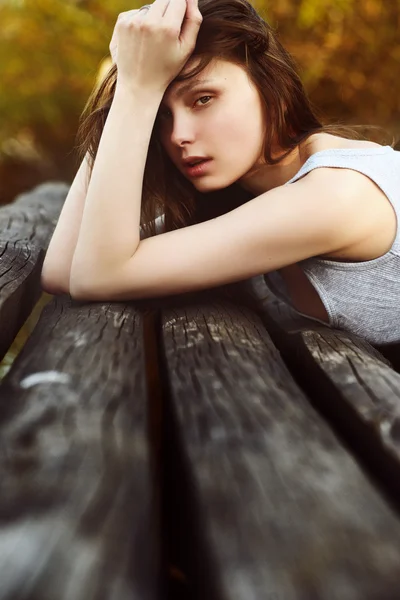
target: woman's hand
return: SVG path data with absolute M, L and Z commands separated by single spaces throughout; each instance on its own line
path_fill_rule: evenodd
M 163 94 L 170 83 L 180 72 L 194 50 L 199 29 L 202 22 L 202 16 L 198 8 L 198 0 L 155 0 L 149 8 L 129 11 L 120 14 L 118 18 L 110 45 L 110 50 L 118 68 L 117 84 L 134 89 L 141 88 Z
M 111 40 L 109 45 L 110 55 L 111 53 L 112 62 L 115 64 L 117 60 L 118 44 L 117 25 L 120 19 L 125 18 L 129 15 L 133 16 L 134 14 L 138 13 L 140 9 L 132 10 L 120 13 L 118 16 L 117 23 L 114 28 Z

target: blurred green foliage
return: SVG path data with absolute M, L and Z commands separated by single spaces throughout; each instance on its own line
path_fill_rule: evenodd
M 315 104 L 322 109 L 327 116 L 347 122 L 360 122 L 385 126 L 398 131 L 400 100 L 400 81 L 397 75 L 400 58 L 400 0 L 383 1 L 379 0 L 283 0 L 275 2 L 262 1 L 260 11 L 277 29 L 282 42 L 297 60 L 307 90 Z
M 2 30 L 0 40 L 0 159 L 12 153 L 15 148 L 28 153 L 33 146 L 43 159 L 56 162 L 65 160 L 71 166 L 66 157 L 67 153 L 72 150 L 79 117 L 95 81 L 103 60 L 109 56 L 108 46 L 118 13 L 133 7 L 127 1 L 115 0 L 109 3 L 80 0 L 3 0 L 0 4 L 0 21 Z M 14 145 L 8 142 L 14 140 Z
M 118 13 L 144 5 L 146 1 L 107 0 L 0 0 L 0 163 L 18 155 L 26 160 L 36 160 L 47 166 L 46 176 L 58 176 L 69 180 L 77 167 L 74 146 L 79 116 L 96 81 L 109 62 L 109 44 Z M 297 61 L 306 87 L 314 104 L 320 108 L 328 119 L 348 123 L 367 123 L 385 126 L 391 133 L 399 134 L 400 79 L 397 74 L 400 61 L 400 0 L 281 0 L 253 0 L 253 4 L 278 32 L 281 40 Z

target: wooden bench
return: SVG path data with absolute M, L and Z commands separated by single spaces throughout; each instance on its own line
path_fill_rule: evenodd
M 266 291 L 262 276 L 200 293 L 122 303 L 78 303 L 67 294 L 53 297 L 43 310 L 38 323 L 0 385 L 0 599 L 70 600 L 191 598 L 213 600 L 396 600 L 400 593 L 400 399 L 399 348 L 375 348 L 357 337 L 299 318 Z M 0 360 L 5 356 L 18 332 L 41 296 L 40 275 L 46 249 L 69 188 L 63 183 L 48 183 L 36 188 L 0 210 Z

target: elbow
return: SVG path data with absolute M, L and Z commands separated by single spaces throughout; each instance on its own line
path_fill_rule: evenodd
M 71 286 L 70 290 L 70 294 L 72 299 L 78 302 L 89 302 L 94 301 L 97 299 L 89 290 L 79 287 L 75 286 Z
M 64 282 L 61 282 L 53 277 L 51 277 L 47 274 L 42 269 L 40 281 L 41 289 L 45 292 L 52 295 L 60 295 L 65 293 L 69 293 L 69 289 Z
M 93 284 L 94 278 L 94 270 L 93 265 L 83 265 L 77 258 L 76 254 L 75 252 L 71 266 L 68 283 L 69 293 L 72 299 L 79 302 L 88 301 L 95 299 L 93 293 L 95 288 Z M 89 272 L 91 276 L 89 279 Z
M 75 284 L 70 286 L 70 290 L 69 292 L 72 299 L 78 302 L 109 302 L 114 299 L 108 297 L 107 294 L 103 294 L 93 288 L 81 286 Z
M 71 296 L 72 299 L 78 301 L 84 301 L 88 299 L 88 292 L 79 282 L 75 276 L 74 278 L 71 274 L 69 286 L 69 292 Z
M 80 302 L 86 302 L 95 301 L 100 299 L 93 285 L 87 281 L 87 277 L 85 278 L 85 282 L 84 284 L 82 278 L 75 273 L 71 273 L 69 284 L 69 292 L 73 300 Z

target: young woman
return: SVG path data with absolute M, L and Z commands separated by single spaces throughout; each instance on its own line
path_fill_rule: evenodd
M 335 126 L 323 126 L 308 100 L 292 60 L 272 30 L 247 0 L 155 0 L 151 5 L 119 15 L 110 46 L 117 62 L 86 105 L 78 135 L 83 161 L 69 193 L 48 250 L 42 273 L 43 288 L 52 293 L 68 291 L 79 300 L 125 300 L 189 292 L 263 275 L 271 291 L 290 304 L 298 313 L 334 327 L 351 331 L 378 345 L 400 342 L 400 231 L 397 225 L 400 208 L 400 153 L 387 146 L 364 140 Z

